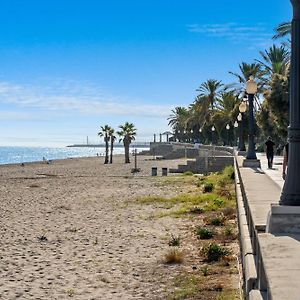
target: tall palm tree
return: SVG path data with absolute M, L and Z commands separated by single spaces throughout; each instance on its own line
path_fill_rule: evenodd
M 135 140 L 136 133 L 136 129 L 133 123 L 125 122 L 124 124 L 119 126 L 119 127 L 121 130 L 116 133 L 120 136 L 120 141 L 123 141 L 123 143 L 125 151 L 125 163 L 130 163 L 129 154 L 129 147 L 132 141 Z
M 176 108 L 172 110 L 172 114 L 168 117 L 168 125 L 171 126 L 174 132 L 174 137 L 180 139 L 182 136 L 181 132 L 183 132 L 186 128 L 187 124 L 187 120 L 189 116 L 189 110 L 184 107 L 174 107 Z
M 233 129 L 234 131 L 233 125 L 235 119 L 236 119 L 238 108 L 238 104 L 239 106 L 240 102 L 234 91 L 224 91 L 221 95 L 218 108 L 215 111 L 212 117 L 212 123 L 214 124 L 218 134 L 220 135 L 222 131 L 223 133 L 223 139 L 226 140 L 225 137 L 225 132 L 229 133 L 230 130 L 230 132 L 231 140 L 233 137 Z M 231 125 L 229 130 L 225 129 L 225 124 L 227 124 Z
M 262 65 L 262 67 L 271 78 L 274 74 L 279 74 L 285 76 L 287 76 L 289 69 L 290 56 L 290 52 L 286 49 L 286 47 L 282 45 L 280 46 L 273 45 L 273 46 L 268 49 L 269 50 L 261 51 L 259 52 L 262 57 L 263 60 L 255 60 Z
M 275 36 L 274 34 L 273 39 L 277 39 L 292 35 L 291 34 L 292 26 L 291 27 L 291 22 L 281 22 L 275 29 Z
M 221 93 L 223 85 L 221 81 L 213 79 L 208 79 L 207 81 L 203 82 L 200 86 L 196 91 L 198 91 L 200 92 L 199 96 L 202 97 L 206 97 L 206 98 L 210 105 L 212 110 L 214 109 L 215 103 L 217 103 Z
M 237 78 L 239 83 L 237 84 L 232 84 L 237 95 L 241 97 L 245 94 L 245 91 L 246 83 L 249 79 L 251 75 L 254 77 L 257 83 L 258 90 L 258 94 L 262 94 L 264 92 L 267 81 L 265 77 L 265 72 L 262 68 L 262 65 L 259 63 L 253 63 L 249 64 L 244 62 L 242 62 L 239 66 L 240 73 L 237 73 L 229 71 L 230 74 Z M 258 107 L 260 106 L 260 102 L 256 96 L 255 100 Z
M 105 159 L 104 164 L 108 164 L 109 158 L 109 139 L 110 141 L 109 133 L 111 129 L 112 128 L 108 125 L 103 125 L 105 126 L 101 126 L 101 130 L 98 134 L 100 137 L 104 137 L 105 147 Z
M 114 134 L 114 130 L 112 127 L 109 132 L 110 144 L 110 165 L 113 161 L 113 153 L 114 143 L 116 139 L 116 136 Z

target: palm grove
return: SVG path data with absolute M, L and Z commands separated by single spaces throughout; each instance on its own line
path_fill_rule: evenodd
M 289 87 L 290 43 L 291 23 L 285 22 L 279 25 L 275 30 L 274 40 L 282 39 L 284 41 L 279 44 L 273 44 L 269 49 L 259 52 L 260 58 L 251 63 L 242 62 L 239 66 L 239 73 L 229 72 L 232 76 L 234 82 L 229 84 L 224 84 L 221 80 L 209 79 L 201 84 L 197 90 L 198 94 L 192 103 L 187 107 L 175 107 L 168 119 L 174 133 L 174 139 L 181 141 L 198 140 L 204 143 L 208 143 L 213 142 L 221 144 L 226 144 L 227 138 L 232 146 L 236 143 L 236 134 L 234 124 L 239 113 L 239 106 L 243 97 L 245 97 L 245 85 L 250 76 L 253 76 L 258 86 L 258 91 L 255 97 L 255 116 L 256 122 L 255 135 L 258 141 L 262 140 L 267 136 L 272 136 L 278 145 L 282 145 L 286 142 L 288 121 Z M 245 114 L 245 123 L 247 123 L 247 114 Z M 247 136 L 247 130 L 244 130 L 244 135 Z M 213 128 L 215 137 L 212 134 L 212 126 Z
M 129 148 L 132 141 L 135 140 L 136 133 L 136 129 L 133 123 L 125 122 L 124 124 L 119 126 L 120 130 L 115 133 L 115 131 L 111 126 L 107 125 L 102 126 L 100 127 L 101 129 L 98 134 L 99 136 L 104 138 L 105 146 L 105 157 L 104 164 L 112 163 L 113 161 L 113 153 L 114 143 L 117 138 L 115 135 L 116 134 L 120 137 L 119 142 L 123 142 L 125 153 L 125 163 L 130 163 L 129 152 Z M 110 151 L 110 156 L 109 154 Z

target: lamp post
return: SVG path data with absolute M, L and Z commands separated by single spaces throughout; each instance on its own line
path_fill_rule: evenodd
M 199 128 L 199 143 L 201 143 L 201 138 L 202 128 Z
M 233 127 L 234 125 L 234 145 L 232 146 L 236 146 L 237 145 L 236 136 L 236 128 L 238 128 L 238 124 L 237 120 L 235 121 Z
M 214 135 L 215 127 L 214 126 L 211 127 L 212 133 L 212 146 L 213 144 L 214 139 Z
M 300 101 L 300 84 L 299 86 L 300 78 L 300 36 L 300 0 L 291 0 L 293 8 L 292 30 L 291 43 L 291 56 L 290 87 L 290 124 L 288 128 L 289 151 L 288 158 L 288 170 L 285 182 L 283 188 L 279 204 L 281 205 L 300 206 L 300 186 L 299 182 L 300 174 Z
M 240 122 L 239 131 L 239 141 L 238 150 L 241 151 L 246 151 L 246 149 L 244 139 L 244 128 L 243 130 L 244 122 L 244 113 L 246 112 L 247 106 L 245 102 L 243 101 L 242 101 L 239 106 L 239 110 L 240 112 L 238 116 L 238 121 Z
M 228 124 L 226 125 L 227 135 L 227 145 L 229 145 L 229 133 L 230 125 Z
M 248 95 L 249 109 L 249 124 L 248 145 L 248 149 L 246 157 L 246 159 L 250 159 L 250 160 L 254 159 L 256 160 L 257 159 L 255 151 L 254 136 L 254 115 L 253 108 L 254 96 L 257 91 L 257 85 L 254 80 L 253 76 L 250 76 L 249 80 L 247 82 L 246 87 L 246 91 Z

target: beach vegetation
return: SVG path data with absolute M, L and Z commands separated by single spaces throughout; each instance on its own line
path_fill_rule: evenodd
M 43 234 L 39 236 L 37 236 L 37 239 L 41 242 L 48 242 L 48 238 Z
M 205 259 L 209 262 L 219 261 L 220 259 L 225 257 L 229 255 L 229 250 L 224 247 L 221 246 L 214 242 L 213 242 L 206 245 L 204 245 L 201 250 L 201 254 L 205 257 Z
M 222 215 L 218 216 L 215 216 L 206 220 L 206 224 L 208 225 L 219 226 L 223 226 L 225 224 L 226 218 Z
M 166 264 L 181 264 L 183 261 L 183 252 L 178 249 L 173 248 L 169 250 L 165 253 L 163 262 Z
M 70 297 L 72 297 L 76 294 L 75 293 L 74 289 L 68 289 L 67 291 L 67 295 Z
M 202 275 L 205 277 L 209 275 L 209 269 L 207 265 L 204 265 L 201 269 Z
M 174 247 L 178 247 L 180 244 L 180 238 L 179 236 L 175 236 L 172 234 L 170 239 L 168 243 L 168 245 Z
M 169 299 L 179 300 L 188 298 L 193 296 L 197 294 L 201 289 L 201 281 L 199 277 L 199 276 L 188 274 L 184 274 L 186 275 L 179 275 L 175 277 L 174 281 L 175 289 L 172 295 Z
M 122 141 L 124 146 L 125 154 L 125 163 L 130 163 L 129 150 L 130 145 L 135 139 L 137 129 L 135 127 L 133 123 L 125 122 L 124 124 L 119 126 L 120 130 L 116 133 L 119 135 L 120 139 L 119 141 L 121 142 Z
M 214 236 L 214 232 L 212 231 L 206 227 L 201 226 L 197 226 L 195 230 L 195 233 L 198 239 L 210 239 Z
M 191 171 L 186 171 L 181 175 L 184 176 L 192 176 L 195 174 Z

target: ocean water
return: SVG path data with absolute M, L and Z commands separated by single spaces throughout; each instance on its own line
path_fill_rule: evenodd
M 48 160 L 62 159 L 80 157 L 88 157 L 105 154 L 105 148 L 99 147 L 92 148 L 88 147 L 60 147 L 56 148 L 44 147 L 12 147 L 8 146 L 6 147 L 2 146 L 4 147 L 0 147 L 0 164 L 13 164 L 18 163 L 29 162 L 42 161 L 44 158 Z M 124 147 L 114 147 L 114 154 L 124 154 Z M 149 148 L 143 148 L 137 147 L 137 152 L 144 150 L 149 150 Z M 131 151 L 135 150 L 131 147 Z

